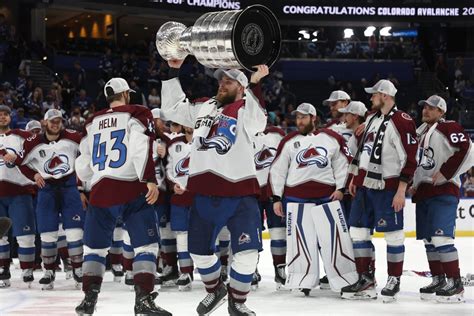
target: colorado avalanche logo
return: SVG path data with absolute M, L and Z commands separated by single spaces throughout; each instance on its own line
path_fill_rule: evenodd
M 179 161 L 175 167 L 176 177 L 180 177 L 189 175 L 189 165 L 190 159 L 189 155 Z
M 229 138 L 224 135 L 216 135 L 209 138 L 200 138 L 200 142 L 201 146 L 198 150 L 203 151 L 210 149 L 215 148 L 217 153 L 221 155 L 225 154 L 230 150 L 232 146 L 232 142 Z
M 54 175 L 63 174 L 67 173 L 70 169 L 69 160 L 67 156 L 63 154 L 59 154 L 53 153 L 50 159 L 47 160 L 44 165 L 44 171 L 49 174 Z
M 264 146 L 260 151 L 255 154 L 254 159 L 255 165 L 257 170 L 261 170 L 266 168 L 270 166 L 274 159 L 276 154 L 276 148 L 270 147 L 268 147 L 264 145 Z
M 436 164 L 434 160 L 434 152 L 432 148 L 428 147 L 427 149 L 421 148 L 419 148 L 418 155 L 418 165 L 422 167 L 425 170 L 430 170 L 434 168 Z
M 375 142 L 375 138 L 376 134 L 375 131 L 370 131 L 365 139 L 365 141 L 362 152 L 367 152 L 367 155 L 370 156 L 372 151 L 374 140 Z
M 296 161 L 298 164 L 298 168 L 303 168 L 312 165 L 316 165 L 320 168 L 325 168 L 328 164 L 327 151 L 325 148 L 318 146 L 314 147 L 309 147 L 299 152 L 296 156 Z
M 18 155 L 18 153 L 12 148 L 7 147 L 5 148 L 0 149 L 0 167 L 4 165 L 8 168 L 10 168 L 10 169 L 15 167 L 15 164 L 11 163 L 8 163 L 3 160 L 3 155 L 5 155 L 9 153 L 12 153 Z

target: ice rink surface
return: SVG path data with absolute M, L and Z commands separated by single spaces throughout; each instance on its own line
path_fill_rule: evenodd
M 317 289 L 312 291 L 310 297 L 305 297 L 302 293 L 295 291 L 276 291 L 273 279 L 273 269 L 268 240 L 264 240 L 265 249 L 260 258 L 259 269 L 262 276 L 262 281 L 257 291 L 250 293 L 247 305 L 259 315 L 378 315 L 427 315 L 431 316 L 448 315 L 474 315 L 474 287 L 466 287 L 465 292 L 466 304 L 443 304 L 419 300 L 418 288 L 430 283 L 431 279 L 418 276 L 402 276 L 401 292 L 396 303 L 384 304 L 380 298 L 373 301 L 349 301 L 340 299 L 337 293 Z M 75 315 L 74 308 L 83 297 L 82 292 L 75 289 L 73 280 L 65 280 L 64 272 L 57 273 L 54 291 L 41 291 L 38 281 L 42 277 L 42 272 L 35 272 L 35 281 L 29 290 L 20 280 L 20 270 L 12 266 L 12 287 L 0 290 L 0 315 Z M 111 273 L 107 271 L 95 315 L 133 315 L 134 293 L 122 283 L 114 283 Z M 191 292 L 179 292 L 177 288 L 162 288 L 156 303 L 176 315 L 196 315 L 195 309 L 200 300 L 206 295 L 197 275 Z M 428 271 L 428 267 L 423 243 L 412 238 L 407 238 L 404 270 Z M 464 237 L 456 239 L 456 245 L 459 252 L 462 275 L 474 272 L 474 238 Z M 376 274 L 379 292 L 386 283 L 386 269 L 385 240 L 377 237 L 374 241 L 376 249 L 377 267 Z M 211 315 L 227 315 L 227 308 L 225 304 Z

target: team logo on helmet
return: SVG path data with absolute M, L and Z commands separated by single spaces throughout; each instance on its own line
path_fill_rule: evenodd
M 270 166 L 274 159 L 276 154 L 276 148 L 271 147 L 267 147 L 265 144 L 262 149 L 254 155 L 254 160 L 256 167 L 257 170 L 261 170 L 266 168 Z
M 51 157 L 45 162 L 44 167 L 44 171 L 49 174 L 54 175 L 64 174 L 68 172 L 70 169 L 69 160 L 67 156 L 63 154 L 57 154 L 54 152 Z
M 419 148 L 418 153 L 418 166 L 422 167 L 425 170 L 429 170 L 433 169 L 436 165 L 434 158 L 434 150 L 430 147 L 429 147 L 425 149 L 423 148 Z
M 180 177 L 189 175 L 189 166 L 190 158 L 188 154 L 186 157 L 182 159 L 177 163 L 175 167 L 176 177 Z
M 8 168 L 15 168 L 15 164 L 13 163 L 5 162 L 3 159 L 3 155 L 5 155 L 11 153 L 12 153 L 18 156 L 18 154 L 15 149 L 7 147 L 5 147 L 0 149 L 0 167 L 4 165 Z
M 298 164 L 298 168 L 303 168 L 312 165 L 316 165 L 320 168 L 325 168 L 328 164 L 327 151 L 325 148 L 318 146 L 313 147 L 309 146 L 309 147 L 299 152 L 296 156 L 296 161 Z

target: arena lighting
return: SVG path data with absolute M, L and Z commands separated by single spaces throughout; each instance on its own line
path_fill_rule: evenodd
M 44 21 L 48 21 L 48 18 L 46 17 L 45 16 Z
M 383 27 L 379 32 L 380 36 L 392 36 L 392 33 L 391 35 L 390 31 L 392 27 L 388 26 L 387 27 Z
M 313 42 L 317 42 L 319 40 L 317 38 L 313 38 L 312 41 Z
M 47 60 L 47 56 L 44 56 L 43 59 L 45 62 Z
M 127 33 L 125 33 L 124 36 L 127 37 L 130 35 Z
M 302 37 L 305 39 L 309 39 L 310 37 L 310 35 L 307 30 L 300 30 L 298 33 L 304 36 Z
M 145 25 L 144 30 L 148 30 L 148 27 L 146 26 Z
M 376 29 L 376 27 L 372 26 L 368 26 L 364 32 L 364 36 L 369 37 L 373 36 Z
M 348 39 L 352 37 L 354 34 L 354 30 L 350 28 L 346 28 L 345 30 L 344 28 L 344 39 Z
M 315 37 L 317 37 L 319 32 L 320 31 L 315 31 L 311 34 Z

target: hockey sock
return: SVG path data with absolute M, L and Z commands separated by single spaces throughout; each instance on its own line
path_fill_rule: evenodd
M 87 292 L 92 284 L 96 284 L 100 286 L 102 282 L 105 271 L 105 266 L 106 260 L 105 255 L 103 256 L 93 253 L 84 255 L 84 262 L 82 266 L 83 268 L 83 278 L 82 282 L 83 282 L 82 288 L 84 292 Z
M 2 237 L 4 238 L 0 238 L 0 267 L 9 268 L 10 264 L 10 245 L 9 245 L 7 237 Z
M 156 266 L 156 256 L 151 253 L 138 253 L 135 257 L 133 262 L 134 280 L 135 285 L 139 286 L 144 292 L 149 293 L 153 292 L 154 286 Z
M 62 260 L 67 260 L 65 259 L 69 258 L 68 247 L 65 235 L 62 235 L 58 236 L 58 243 L 57 241 L 58 253 L 59 255 Z
M 196 265 L 201 276 L 201 279 L 205 285 L 206 291 L 209 293 L 213 293 L 220 284 L 220 280 L 221 264 L 216 255 L 200 255 L 190 254 L 195 264 Z
M 244 303 L 250 290 L 252 279 L 257 265 L 258 259 L 258 250 L 246 250 L 234 254 L 233 260 L 231 265 L 229 286 L 230 292 L 232 296 L 235 301 L 240 303 Z
M 272 258 L 273 258 L 273 265 L 276 266 L 286 263 L 286 246 L 287 248 L 285 228 L 270 228 L 269 230 L 271 242 L 270 242 Z
M 177 232 L 176 236 L 177 246 L 179 265 L 180 271 L 183 273 L 187 273 L 192 274 L 193 270 L 193 262 L 190 255 L 188 251 L 188 233 L 186 232 Z
M 218 255 L 220 259 L 221 265 L 226 266 L 228 266 L 228 262 L 230 247 L 229 248 L 230 242 L 230 233 L 227 228 L 228 227 L 224 227 L 221 231 L 218 236 L 218 241 L 219 255 Z
M 44 266 L 46 270 L 54 270 L 56 266 L 56 259 L 58 250 L 57 247 L 57 243 L 55 242 L 46 242 L 42 241 L 42 244 L 41 255 Z
M 83 241 L 81 240 L 77 240 L 79 241 L 74 241 L 68 242 L 68 250 L 69 256 L 71 259 L 71 263 L 73 268 L 78 268 L 82 266 L 83 260 Z
M 454 243 L 450 245 L 444 245 L 436 248 L 439 255 L 442 266 L 445 273 L 448 278 L 459 278 L 460 276 L 459 262 L 457 249 L 455 248 Z
M 372 254 L 374 246 L 371 241 L 354 241 L 353 244 L 354 252 L 356 267 L 358 274 L 366 273 L 369 272 L 369 268 L 372 261 Z
M 132 271 L 133 269 L 133 261 L 135 254 L 132 246 L 128 244 L 124 241 L 123 246 L 123 257 L 122 261 L 124 269 L 127 271 Z
M 390 276 L 394 276 L 398 277 L 402 275 L 403 266 L 405 249 L 404 245 L 399 246 L 395 246 L 387 245 L 387 255 L 388 275 Z
M 35 256 L 35 244 L 34 246 L 35 236 L 33 235 L 27 235 L 25 236 L 18 236 L 17 241 L 19 246 L 18 249 L 18 257 L 20 264 L 21 269 L 29 269 L 34 268 Z
M 425 244 L 426 253 L 429 265 L 430 271 L 433 276 L 438 275 L 442 275 L 444 274 L 443 265 L 440 260 L 440 256 L 436 249 L 434 245 L 430 244 Z
M 109 253 L 110 263 L 113 264 L 121 264 L 122 262 L 123 242 L 122 240 L 116 241 L 114 240 L 110 249 L 109 248 Z
M 167 223 L 166 227 L 160 227 L 161 243 L 161 250 L 163 255 L 163 259 L 167 266 L 173 266 L 171 267 L 177 266 L 177 257 L 176 240 L 175 233 L 171 231 L 170 225 L 171 224 Z

